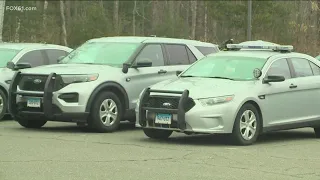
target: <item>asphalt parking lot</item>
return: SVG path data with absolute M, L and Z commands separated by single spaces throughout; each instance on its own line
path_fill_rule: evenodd
M 156 141 L 146 138 L 141 130 L 137 129 L 131 124 L 122 124 L 119 132 L 104 134 L 88 132 L 74 124 L 49 122 L 40 130 L 31 130 L 22 128 L 15 121 L 0 121 L 0 180 L 67 180 L 122 179 L 139 180 L 150 179 L 154 180 L 175 179 L 244 179 L 248 180 L 265 179 L 309 179 L 320 179 L 320 141 L 314 138 L 313 129 L 303 129 L 274 133 L 262 136 L 255 145 L 243 147 L 227 145 L 223 137 L 214 135 L 202 135 L 188 136 L 181 134 L 173 134 L 172 138 L 167 141 Z

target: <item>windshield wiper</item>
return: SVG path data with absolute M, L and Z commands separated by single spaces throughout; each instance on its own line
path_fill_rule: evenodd
M 185 76 L 179 76 L 182 77 L 196 77 L 198 76 L 187 75 Z
M 234 80 L 234 79 L 226 77 L 214 76 L 212 77 L 205 77 L 208 78 L 212 78 L 223 79 Z

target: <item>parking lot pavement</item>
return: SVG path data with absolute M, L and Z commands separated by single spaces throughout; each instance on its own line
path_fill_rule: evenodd
M 0 180 L 67 180 L 122 179 L 139 180 L 150 179 L 154 180 L 175 179 L 244 179 L 248 180 L 265 179 L 309 179 L 320 179 L 320 143 L 314 136 L 312 129 L 304 129 L 274 133 L 262 136 L 255 145 L 243 147 L 227 145 L 223 137 L 206 135 L 188 136 L 176 133 L 168 141 L 156 141 L 146 138 L 141 130 L 133 128 L 133 124 L 123 124 L 118 132 L 105 134 L 87 132 L 73 124 L 49 122 L 46 126 L 38 130 L 31 130 L 20 127 L 15 121 L 0 121 Z

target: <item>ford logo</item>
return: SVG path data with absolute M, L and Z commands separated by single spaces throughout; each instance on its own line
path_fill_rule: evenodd
M 35 79 L 33 82 L 36 84 L 40 84 L 42 82 L 41 79 Z
M 171 103 L 166 102 L 162 104 L 164 107 L 171 107 Z

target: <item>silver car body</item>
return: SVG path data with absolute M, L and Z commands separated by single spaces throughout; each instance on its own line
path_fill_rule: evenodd
M 303 127 L 312 127 L 320 124 L 320 113 L 319 109 L 320 103 L 320 67 L 320 62 L 308 55 L 294 52 L 286 53 L 275 52 L 268 50 L 242 50 L 238 51 L 222 51 L 216 54 L 208 55 L 212 57 L 226 56 L 245 57 L 257 57 L 267 59 L 262 69 L 262 74 L 260 78 L 248 81 L 235 81 L 224 79 L 193 77 L 176 77 L 172 79 L 160 82 L 150 87 L 150 90 L 158 91 L 168 91 L 168 93 L 151 92 L 150 96 L 155 96 L 163 97 L 162 102 L 166 102 L 166 97 L 170 97 L 181 96 L 176 94 L 170 94 L 169 91 L 179 91 L 188 90 L 190 98 L 194 99 L 195 105 L 189 110 L 185 114 L 186 129 L 182 130 L 174 126 L 160 125 L 156 126 L 148 123 L 143 128 L 170 130 L 181 132 L 207 133 L 211 134 L 220 133 L 232 133 L 236 117 L 239 110 L 245 103 L 252 103 L 260 110 L 263 121 L 263 132 L 275 130 L 287 129 Z M 280 60 L 287 59 L 289 60 L 293 58 L 298 58 L 306 60 L 316 65 L 318 69 L 311 75 L 304 77 L 293 77 L 282 82 L 261 83 L 266 75 L 272 64 Z M 234 98 L 229 102 L 221 103 L 209 106 L 205 106 L 201 104 L 201 99 L 217 98 L 231 96 Z M 156 112 L 147 113 L 147 117 L 138 117 L 142 111 L 138 105 L 136 111 L 136 127 L 141 127 L 141 118 L 153 121 Z M 173 114 L 172 122 L 177 122 L 177 114 Z M 140 101 L 143 97 L 143 91 L 140 95 Z M 203 60 L 199 60 L 195 65 Z
M 20 72 L 26 76 L 31 75 L 48 75 L 51 73 L 55 73 L 62 76 L 62 78 L 69 78 L 84 75 L 97 75 L 97 79 L 93 81 L 80 83 L 71 83 L 58 90 L 53 92 L 52 103 L 53 105 L 58 107 L 63 113 L 72 113 L 80 115 L 83 113 L 82 120 L 87 121 L 87 116 L 89 113 L 92 102 L 98 92 L 103 91 L 103 88 L 108 86 L 114 88 L 116 93 L 119 97 L 125 108 L 127 114 L 134 114 L 134 110 L 139 94 L 144 88 L 161 81 L 170 79 L 176 76 L 176 71 L 182 71 L 191 65 L 179 65 L 169 66 L 171 65 L 149 67 L 133 68 L 129 68 L 127 73 L 122 72 L 122 67 L 116 67 L 108 65 L 94 64 L 83 64 L 79 63 L 71 64 L 62 64 L 50 65 L 23 70 Z M 168 38 L 148 37 L 108 37 L 104 38 L 91 39 L 85 43 L 95 43 L 99 42 L 106 43 L 138 43 L 141 48 L 131 56 L 138 54 L 144 46 L 151 44 L 156 44 L 160 45 L 165 44 L 179 44 L 188 47 L 197 60 L 205 56 L 195 47 L 198 46 L 214 48 L 219 52 L 217 45 L 198 41 Z M 79 93 L 79 102 L 69 103 L 60 98 L 60 95 L 66 94 L 69 93 Z M 27 91 L 18 86 L 17 93 L 37 93 L 41 96 L 43 95 L 43 91 Z M 70 121 L 78 122 L 80 120 L 75 117 L 70 117 Z M 25 102 L 26 98 L 21 97 L 17 102 Z

